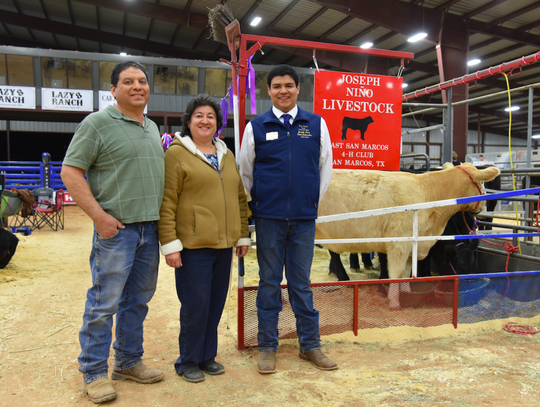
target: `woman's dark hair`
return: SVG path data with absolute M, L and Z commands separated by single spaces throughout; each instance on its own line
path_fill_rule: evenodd
M 267 84 L 269 88 L 273 78 L 277 76 L 284 76 L 289 75 L 294 80 L 296 88 L 299 83 L 299 76 L 295 69 L 288 65 L 278 65 L 271 70 L 268 75 L 267 80 Z
M 135 61 L 128 61 L 117 64 L 114 68 L 111 75 L 111 84 L 116 88 L 118 83 L 120 73 L 127 69 L 131 67 L 141 70 L 145 75 L 148 82 L 148 73 L 145 67 L 141 64 Z
M 216 132 L 220 130 L 223 126 L 223 115 L 221 110 L 221 106 L 212 98 L 206 94 L 200 94 L 191 99 L 186 108 L 186 110 L 182 117 L 182 125 L 181 136 L 187 136 L 192 137 L 189 129 L 188 124 L 192 116 L 194 111 L 199 107 L 203 106 L 207 106 L 211 107 L 214 111 L 216 115 L 217 125 Z

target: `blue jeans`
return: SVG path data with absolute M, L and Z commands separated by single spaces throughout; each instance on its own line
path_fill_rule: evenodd
M 177 295 L 181 303 L 180 318 L 179 350 L 180 355 L 175 364 L 175 370 L 180 376 L 189 366 L 197 366 L 204 362 L 214 359 L 217 354 L 218 340 L 218 327 L 227 297 L 231 269 L 232 253 L 232 248 L 222 249 L 184 249 L 181 253 L 183 267 L 175 269 Z
M 125 224 L 125 229 L 119 229 L 117 234 L 111 238 L 103 239 L 94 232 L 90 262 L 93 286 L 88 290 L 82 327 L 79 333 L 81 352 L 78 360 L 81 365 L 79 369 L 83 374 L 85 384 L 108 376 L 108 362 L 112 337 L 113 314 L 116 314 L 116 326 L 114 347 L 115 353 L 114 370 L 123 370 L 131 368 L 142 361 L 143 349 L 143 323 L 148 311 L 147 303 L 151 300 L 156 289 L 159 261 L 159 250 L 157 228 L 157 222 Z
M 320 349 L 319 314 L 313 307 L 313 294 L 310 288 L 310 274 L 314 251 L 315 221 L 311 220 L 290 221 L 255 218 L 256 230 L 257 252 L 260 278 L 256 302 L 258 319 L 258 346 L 260 351 L 276 351 L 278 347 L 278 331 L 279 313 L 282 309 L 282 297 L 280 284 L 283 278 L 283 269 L 285 266 L 289 299 L 291 306 L 296 318 L 296 327 L 301 351 L 306 353 L 316 349 Z

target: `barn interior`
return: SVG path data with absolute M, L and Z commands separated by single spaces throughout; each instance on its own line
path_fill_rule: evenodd
M 164 82 L 178 81 L 178 67 L 159 63 L 172 59 L 216 62 L 222 59 L 231 60 L 231 54 L 227 46 L 212 39 L 207 12 L 218 4 L 226 4 L 240 24 L 241 33 L 361 47 L 367 50 L 379 49 L 414 53 L 414 57 L 406 62 L 402 73 L 405 96 L 471 73 L 493 68 L 537 52 L 540 44 L 540 11 L 537 3 L 529 0 L 466 1 L 444 0 L 383 0 L 375 3 L 350 1 L 292 0 L 275 1 L 247 0 L 143 0 L 127 2 L 119 0 L 41 0 L 37 2 L 18 0 L 2 0 L 0 4 L 0 38 L 6 47 L 23 47 L 26 55 L 34 55 L 34 60 L 43 50 L 99 54 L 119 57 L 125 54 L 135 57 L 150 57 L 154 73 L 153 93 L 171 96 L 182 90 L 165 90 Z M 508 144 L 508 97 L 504 94 L 459 106 L 454 111 L 453 149 L 463 161 L 468 153 L 501 153 Z M 52 52 L 32 63 L 20 61 L 4 47 L 4 63 L 0 65 L 0 76 L 6 77 L 4 84 L 11 85 L 55 87 L 64 79 L 64 88 L 69 75 L 68 88 L 101 89 L 95 77 L 88 86 L 81 71 L 90 69 L 88 59 L 68 64 L 66 60 L 74 57 Z M 30 140 L 44 151 L 44 145 L 34 133 L 51 131 L 52 145 L 60 147 L 56 156 L 62 156 L 73 128 L 63 129 L 45 123 L 78 123 L 84 115 L 66 112 L 45 112 L 38 106 L 30 111 L 0 108 L 0 142 L 17 157 L 24 144 L 17 140 Z M 345 55 L 333 51 L 316 55 L 317 67 L 324 69 L 396 76 L 400 68 L 400 61 L 368 54 Z M 255 54 L 252 61 L 255 66 L 270 66 L 283 63 L 312 70 L 315 66 L 312 50 L 270 44 Z M 453 88 L 453 101 L 475 99 L 507 89 L 503 75 L 498 74 Z M 429 154 L 435 161 L 443 142 L 436 129 L 403 136 L 403 152 Z M 528 92 L 519 92 L 512 100 L 514 108 L 519 107 L 512 115 L 512 139 L 521 149 L 526 149 L 528 133 Z M 511 88 L 518 88 L 534 84 L 540 70 L 538 63 L 529 63 L 511 71 Z M 403 129 L 411 129 L 443 123 L 441 108 L 404 117 Z M 149 114 L 166 131 L 178 124 L 183 109 L 180 103 L 174 110 L 167 106 L 157 106 Z M 407 102 L 442 104 L 444 92 L 437 91 L 407 100 Z M 533 115 L 538 112 L 538 89 L 533 88 L 532 136 L 540 129 Z M 36 72 L 27 72 L 37 64 L 44 64 L 46 69 Z M 226 89 L 217 89 L 215 97 L 224 98 Z M 216 86 L 198 83 L 205 91 Z M 418 109 L 408 106 L 403 109 L 404 114 Z M 208 72 L 205 79 L 209 82 L 214 80 Z M 534 150 L 537 144 L 534 138 L 530 144 Z
M 84 89 L 92 92 L 96 111 L 101 93 L 108 90 L 107 77 L 115 64 L 128 58 L 139 60 L 149 68 L 152 93 L 147 115 L 159 125 L 161 133 L 173 133 L 179 130 L 183 110 L 192 95 L 205 91 L 218 100 L 226 97 L 233 76 L 228 62 L 233 59 L 228 46 L 214 39 L 208 19 L 209 9 L 224 3 L 239 22 L 243 34 L 357 47 L 358 55 L 330 51 L 318 52 L 285 44 L 267 44 L 254 54 L 252 61 L 256 73 L 257 109 L 261 113 L 269 108 L 270 102 L 266 95 L 265 74 L 276 64 L 288 64 L 296 67 L 301 75 L 302 92 L 299 101 L 306 110 L 313 106 L 313 71 L 320 70 L 403 77 L 401 153 L 400 161 L 403 168 L 435 169 L 451 159 L 454 150 L 460 159 L 480 166 L 488 164 L 498 166 L 502 172 L 500 186 L 487 189 L 491 193 L 529 187 L 540 159 L 537 151 L 540 122 L 535 116 L 539 113 L 540 3 L 530 0 L 380 0 L 376 2 L 341 0 L 140 0 L 128 2 L 120 0 L 0 0 L 0 86 L 34 87 L 36 91 L 36 108 L 0 107 L 0 161 L 39 161 L 43 152 L 50 153 L 53 161 L 61 162 L 75 128 L 88 112 L 44 109 L 40 103 L 42 89 Z M 513 253 L 507 267 L 507 253 L 504 248 L 494 249 L 490 243 L 480 242 L 482 273 L 535 270 L 539 255 L 537 236 L 520 241 L 520 252 Z M 536 195 L 496 200 L 494 228 L 533 233 L 538 231 Z M 230 113 L 223 135 L 230 148 L 234 149 L 234 115 Z M 404 61 L 379 55 L 374 50 L 412 53 L 412 57 Z M 245 123 L 255 115 L 247 106 L 241 120 Z M 480 226 L 487 226 L 485 213 Z

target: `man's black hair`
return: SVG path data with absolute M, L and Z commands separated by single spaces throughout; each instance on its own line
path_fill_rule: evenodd
M 272 86 L 271 85 L 272 79 L 277 76 L 283 76 L 287 75 L 291 76 L 295 83 L 296 88 L 297 87 L 299 83 L 299 76 L 297 72 L 296 72 L 294 68 L 288 65 L 278 65 L 271 70 L 268 75 L 267 82 L 268 87 Z
M 116 88 L 118 83 L 120 73 L 127 69 L 131 67 L 141 70 L 145 75 L 148 82 L 148 73 L 145 67 L 141 64 L 135 61 L 128 61 L 117 64 L 114 68 L 111 75 L 111 84 Z

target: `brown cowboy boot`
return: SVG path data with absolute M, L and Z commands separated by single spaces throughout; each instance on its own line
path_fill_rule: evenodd
M 163 379 L 164 375 L 163 371 L 156 369 L 151 368 L 145 365 L 142 362 L 129 369 L 118 371 L 113 371 L 112 376 L 112 380 L 131 380 L 143 384 L 149 384 L 157 382 Z
M 258 372 L 262 374 L 268 374 L 276 372 L 276 351 L 259 351 L 258 362 Z
M 313 365 L 317 368 L 321 370 L 333 370 L 338 368 L 337 364 L 325 355 L 320 349 L 317 349 L 307 353 L 300 352 L 299 354 L 300 358 L 306 360 L 311 361 Z
M 114 388 L 108 378 L 102 378 L 89 383 L 86 383 L 83 390 L 83 394 L 88 396 L 91 401 L 96 404 L 102 403 L 113 400 L 117 398 L 117 394 Z

